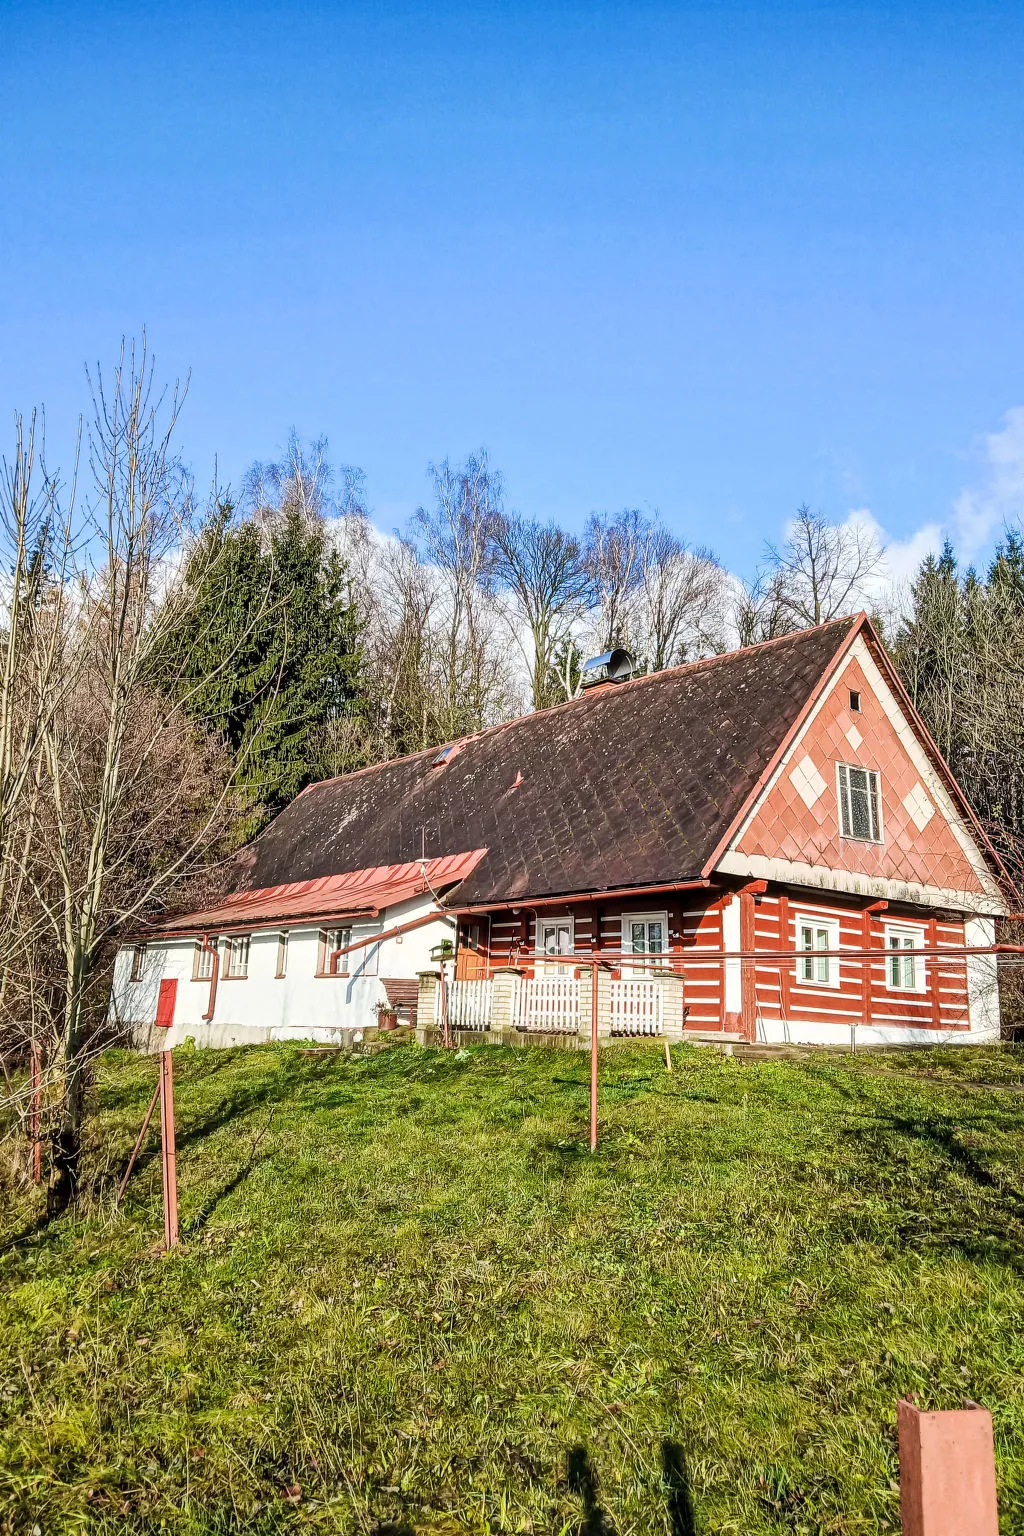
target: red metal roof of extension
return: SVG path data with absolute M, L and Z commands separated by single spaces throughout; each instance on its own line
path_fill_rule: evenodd
M 222 934 L 275 924 L 290 924 L 309 919 L 320 920 L 376 916 L 382 911 L 428 891 L 439 892 L 468 877 L 487 850 L 478 849 L 463 853 L 419 861 L 373 867 L 245 891 L 228 896 L 220 905 L 172 919 L 155 926 L 150 932 L 164 934 L 204 932 Z

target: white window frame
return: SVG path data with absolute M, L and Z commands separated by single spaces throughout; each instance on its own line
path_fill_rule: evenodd
M 840 963 L 840 922 L 838 918 L 807 912 L 797 911 L 794 915 L 795 948 L 798 952 L 795 968 L 795 980 L 798 985 L 811 989 L 838 990 L 841 984 Z M 802 929 L 808 929 L 827 932 L 829 941 L 826 949 L 813 948 L 804 950 Z M 826 978 L 821 980 L 818 964 L 812 966 L 813 974 L 809 979 L 805 974 L 806 956 L 817 959 L 826 955 Z
M 663 948 L 659 953 L 664 964 L 668 965 L 668 944 L 669 938 L 668 915 L 666 911 L 623 913 L 621 919 L 621 946 L 624 956 L 633 953 L 632 924 L 637 923 L 649 924 L 657 922 L 662 924 L 663 936 Z M 630 966 L 624 960 L 623 973 L 640 977 L 652 975 L 651 966 Z M 645 954 L 653 953 L 646 949 Z
M 877 846 L 884 842 L 884 827 L 882 805 L 882 780 L 881 773 L 875 769 L 866 768 L 861 765 L 839 762 L 836 766 L 836 791 L 840 836 L 845 840 L 871 844 Z M 852 805 L 843 790 L 843 771 L 848 775 L 851 771 L 862 772 L 868 775 L 869 779 L 874 781 L 874 806 L 877 836 L 865 838 L 845 829 L 844 823 L 853 828 Z
M 209 948 L 204 947 L 202 940 L 197 940 L 194 955 L 193 980 L 197 982 L 210 982 L 213 976 L 214 960 L 214 951 L 219 952 L 219 936 L 211 935 L 208 940 Z
M 139 983 L 145 979 L 145 965 L 147 950 L 146 944 L 138 944 L 133 946 L 131 954 L 131 965 L 129 979 L 131 983 Z
M 275 979 L 283 979 L 287 976 L 289 941 L 289 933 L 286 929 L 278 932 L 277 945 L 277 950 L 275 970 Z
M 559 975 L 569 974 L 574 968 L 573 956 L 575 948 L 574 918 L 571 914 L 557 917 L 538 917 L 536 921 L 535 952 L 535 970 L 536 974 Z M 565 951 L 551 952 L 544 947 L 543 932 L 545 928 L 568 928 L 569 949 L 567 956 Z M 556 954 L 566 955 L 562 960 L 553 957 Z
M 337 955 L 338 950 L 349 948 L 353 942 L 351 923 L 332 928 L 320 930 L 318 938 L 318 957 L 316 974 L 317 978 L 349 978 L 351 955 Z M 332 960 L 332 956 L 338 957 Z
M 885 986 L 888 991 L 919 995 L 927 991 L 926 957 L 922 955 L 903 955 L 901 951 L 907 948 L 918 949 L 925 947 L 924 932 L 912 924 L 886 923 L 884 930 L 885 964 Z M 904 981 L 894 982 L 892 978 L 893 960 L 898 954 L 900 958 L 899 969 L 901 977 L 905 977 L 907 960 L 910 962 L 913 978 L 912 985 L 906 985 Z M 897 948 L 890 943 L 895 937 L 901 941 Z
M 246 934 L 227 937 L 224 976 L 224 980 L 248 979 L 248 973 L 251 943 L 251 936 Z

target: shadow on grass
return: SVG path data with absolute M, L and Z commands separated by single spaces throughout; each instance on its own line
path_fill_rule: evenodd
M 578 1536 L 615 1536 L 615 1525 L 599 1502 L 597 1481 L 586 1446 L 575 1446 L 569 1453 L 567 1465 L 567 1483 L 569 1490 L 580 1498 L 583 1506 L 583 1520 L 578 1529 Z
M 661 1446 L 661 1464 L 662 1482 L 667 1498 L 668 1536 L 697 1536 L 690 1481 L 684 1450 L 676 1441 L 665 1439 Z M 578 1445 L 569 1452 L 567 1466 L 567 1484 L 569 1491 L 580 1498 L 583 1508 L 583 1519 L 577 1530 L 577 1536 L 616 1536 L 615 1523 L 600 1502 L 598 1481 L 586 1446 Z
M 194 1237 L 202 1231 L 221 1204 L 226 1199 L 248 1179 L 256 1167 L 266 1159 L 260 1157 L 250 1157 L 222 1186 L 211 1195 L 192 1219 L 182 1230 L 182 1236 L 184 1240 Z
M 690 1480 L 684 1450 L 677 1442 L 667 1439 L 662 1442 L 661 1451 L 662 1477 L 668 1500 L 667 1509 L 670 1536 L 698 1536 L 693 1506 Z
M 894 1116 L 878 1117 L 888 1138 L 866 1128 L 850 1127 L 846 1139 L 862 1156 L 857 1182 L 862 1191 L 877 1191 L 888 1204 L 887 1220 L 901 1248 L 922 1252 L 943 1248 L 957 1251 L 968 1259 L 997 1262 L 1024 1275 L 1024 1194 L 1004 1177 L 994 1174 L 960 1136 L 963 1130 L 973 1125 L 989 1126 L 989 1121 L 972 1118 L 953 1122 L 939 1118 Z M 901 1144 L 930 1150 L 938 1167 L 928 1181 L 929 1200 L 911 1211 L 902 1200 L 894 1179 L 909 1176 L 897 1154 Z M 920 1193 L 920 1171 L 915 1173 Z

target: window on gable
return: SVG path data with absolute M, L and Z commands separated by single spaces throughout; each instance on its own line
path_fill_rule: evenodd
M 835 920 L 801 915 L 797 921 L 797 948 L 799 952 L 796 974 L 798 981 L 806 985 L 833 987 L 839 987 L 839 963 L 836 953 L 839 947 L 839 925 Z
M 922 948 L 922 934 L 918 930 L 887 927 L 885 940 L 887 955 L 886 975 L 888 989 L 917 992 L 925 990 L 925 976 L 924 957 L 907 952 Z
M 844 838 L 875 842 L 882 842 L 880 775 L 876 771 L 839 763 L 838 768 L 838 795 L 841 833 Z
M 849 695 L 849 707 L 851 711 L 857 713 L 861 712 L 861 695 L 859 691 L 855 690 L 850 690 Z
M 350 956 L 336 953 L 350 946 L 352 933 L 351 926 L 326 930 L 321 930 L 320 935 L 317 971 L 317 976 L 348 976 Z
M 132 952 L 130 979 L 133 982 L 142 982 L 143 974 L 146 949 L 146 945 L 135 945 Z
M 250 947 L 250 937 L 246 935 L 237 935 L 230 938 L 227 943 L 226 972 L 226 979 L 247 979 Z

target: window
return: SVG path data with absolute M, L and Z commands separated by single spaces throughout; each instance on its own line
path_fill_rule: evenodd
M 143 972 L 146 949 L 146 945 L 135 945 L 132 952 L 130 979 L 133 982 L 141 982 L 143 978 Z
M 351 927 L 346 927 L 327 930 L 321 930 L 320 937 L 317 976 L 347 976 L 349 972 L 349 955 L 337 955 L 337 951 L 348 948 L 351 943 Z
M 861 695 L 859 691 L 855 690 L 850 690 L 849 695 L 849 707 L 851 712 L 857 713 L 861 712 Z
M 663 955 L 667 948 L 667 913 L 652 914 L 627 914 L 623 916 L 623 926 L 622 947 L 624 952 L 639 955 Z M 650 967 L 638 966 L 631 969 L 639 976 L 650 974 Z
M 237 935 L 228 939 L 227 944 L 226 967 L 226 979 L 247 979 L 250 947 L 250 938 L 247 934 L 243 936 Z
M 207 981 L 212 978 L 214 958 L 213 951 L 217 949 L 218 941 L 216 936 L 210 935 L 208 941 L 208 947 L 204 947 L 202 941 L 197 942 L 194 958 L 193 969 L 193 981 Z
M 847 838 L 876 842 L 882 842 L 880 776 L 876 771 L 840 764 L 837 768 L 841 835 Z
M 574 925 L 571 916 L 554 919 L 542 919 L 538 921 L 537 932 L 537 953 L 543 956 L 571 956 L 574 948 Z M 572 968 L 568 963 L 545 960 L 542 966 L 536 968 L 547 974 L 568 974 Z
M 276 979 L 285 978 L 287 971 L 288 941 L 289 936 L 287 932 L 282 931 L 278 936 L 276 970 L 275 975 Z
M 925 990 L 925 969 L 922 957 L 906 952 L 923 947 L 922 933 L 917 930 L 887 927 L 885 938 L 887 954 L 887 985 L 889 989 L 918 992 Z
M 839 948 L 839 926 L 836 920 L 800 914 L 797 919 L 797 948 L 799 952 L 796 974 L 798 982 L 814 986 L 839 987 L 839 959 L 833 957 Z

